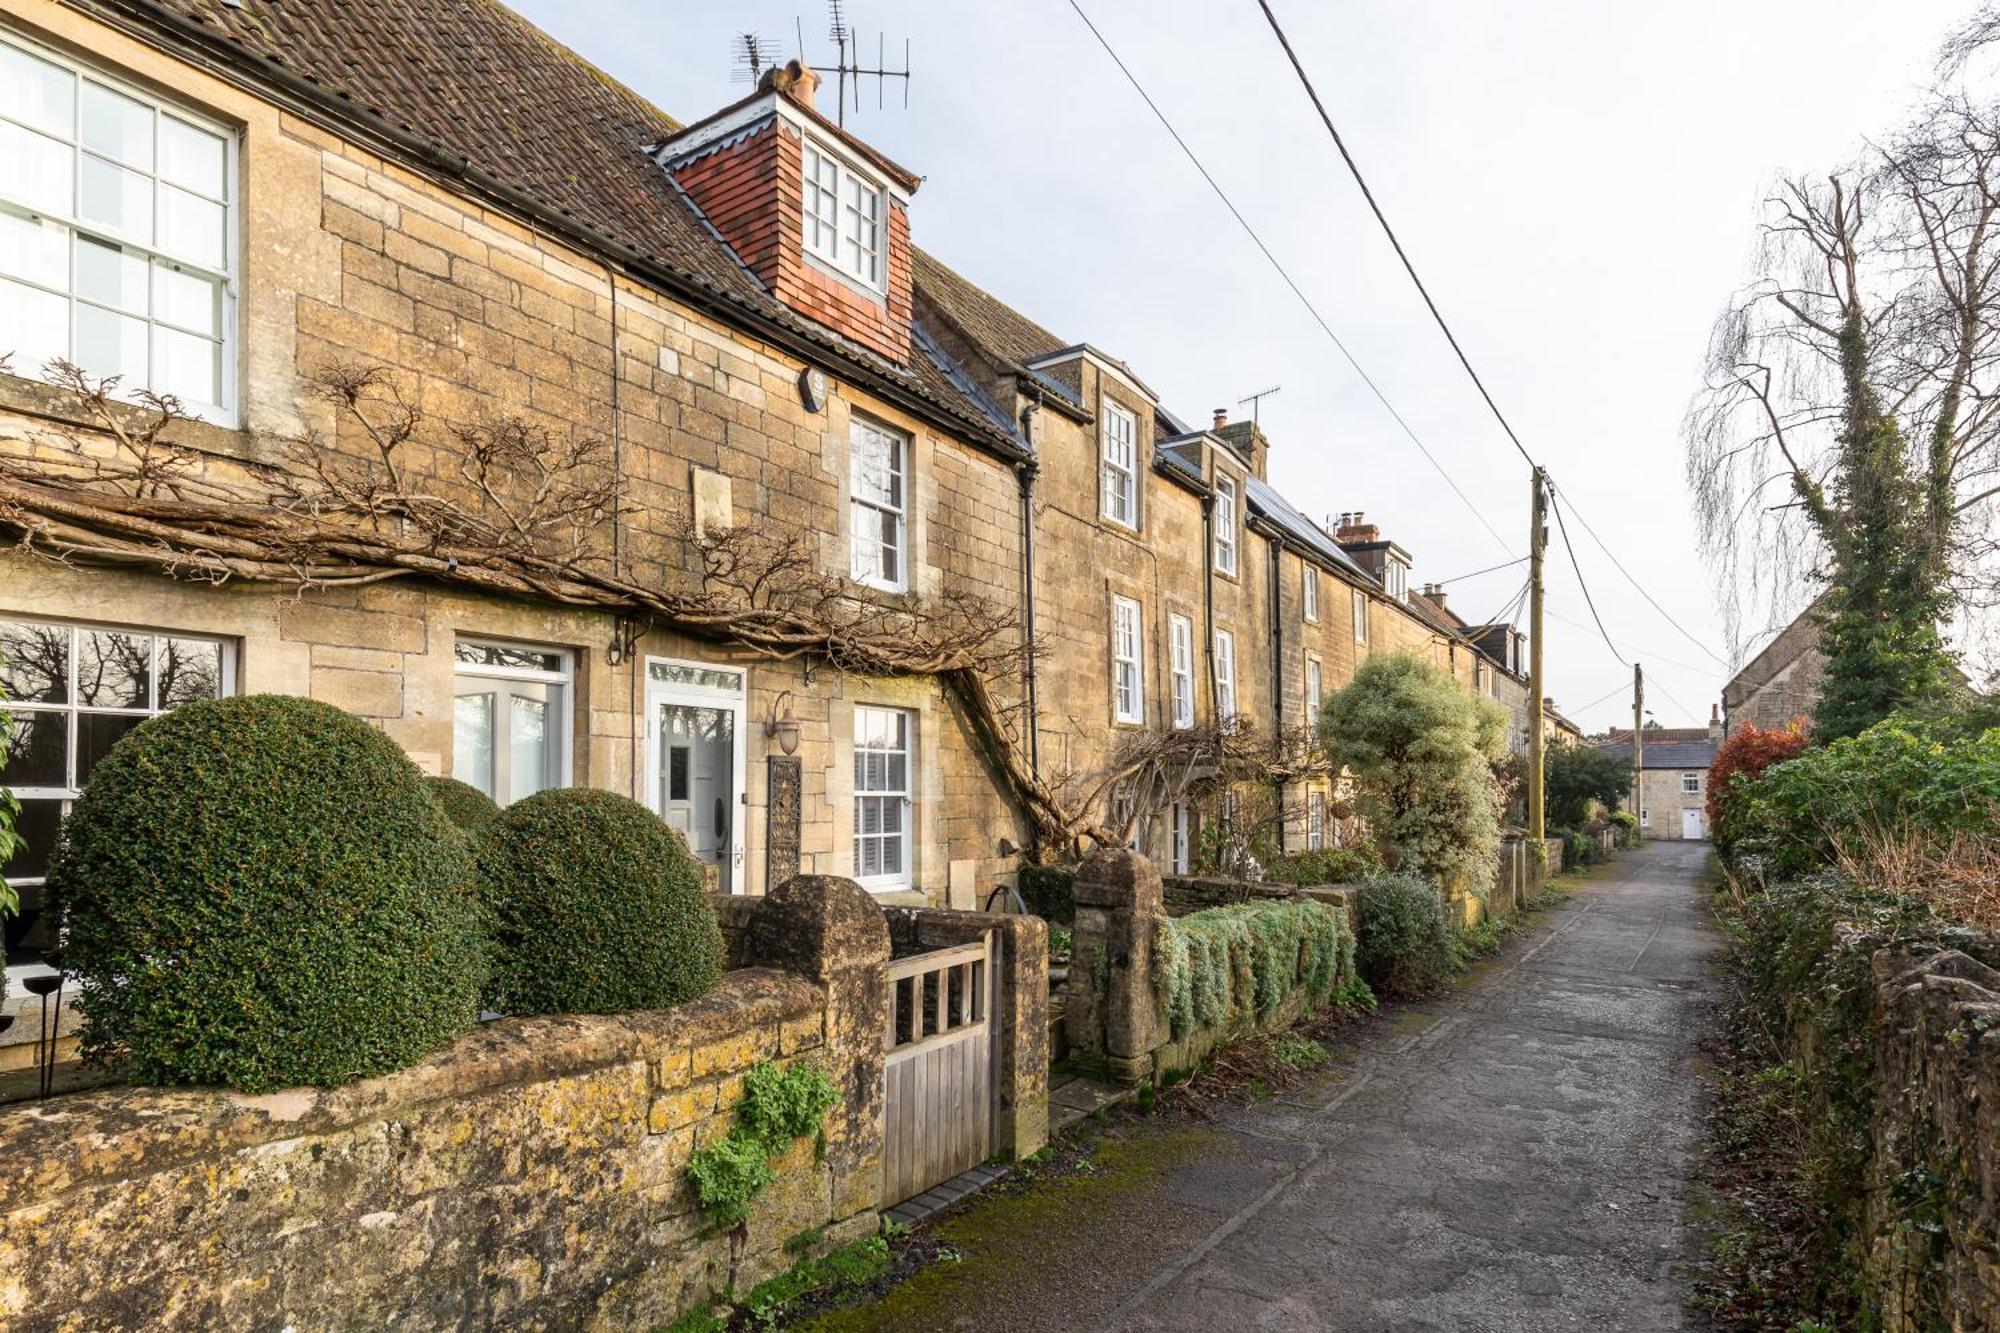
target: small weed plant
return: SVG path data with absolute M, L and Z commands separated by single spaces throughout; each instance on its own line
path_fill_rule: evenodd
M 736 1109 L 735 1125 L 727 1136 L 698 1149 L 691 1155 L 687 1171 L 701 1205 L 713 1224 L 722 1230 L 744 1224 L 750 1203 L 774 1178 L 770 1160 L 807 1135 L 816 1135 L 819 1153 L 824 1153 L 824 1116 L 840 1099 L 830 1076 L 813 1065 L 797 1064 L 786 1070 L 767 1060 L 758 1064 L 745 1076 L 743 1096 Z

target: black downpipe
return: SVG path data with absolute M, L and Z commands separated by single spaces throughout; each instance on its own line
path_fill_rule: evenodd
M 1283 730 L 1285 679 L 1283 617 L 1281 612 L 1282 549 L 1279 539 L 1267 537 L 1269 553 L 1269 610 L 1272 644 L 1272 734 L 1274 743 L 1281 741 Z M 1285 784 L 1283 776 L 1274 774 L 1272 780 L 1277 810 L 1276 829 L 1277 848 L 1282 855 L 1286 850 L 1286 825 L 1284 805 Z
M 1223 720 L 1219 714 L 1219 682 L 1217 674 L 1215 650 L 1215 632 L 1213 612 L 1214 545 L 1213 534 L 1215 496 L 1212 490 L 1202 496 L 1204 564 L 1204 637 L 1211 715 L 1218 728 Z
M 1022 598 L 1023 630 L 1028 650 L 1024 655 L 1023 672 L 1024 690 L 1028 713 L 1028 745 L 1031 771 L 1039 778 L 1039 737 L 1038 672 L 1033 648 L 1036 636 L 1035 564 L 1036 556 L 1034 509 L 1034 486 L 1037 473 L 1034 467 L 1022 463 L 1015 468 L 1020 492 L 1022 542 Z M 1024 412 L 1024 425 L 1029 425 L 1036 408 L 1032 403 Z

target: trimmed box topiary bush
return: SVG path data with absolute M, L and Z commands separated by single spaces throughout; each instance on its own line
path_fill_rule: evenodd
M 477 855 L 492 966 L 486 1000 L 491 1008 L 510 1013 L 612 1013 L 672 1006 L 708 992 L 722 971 L 724 943 L 699 864 L 677 832 L 645 807 L 623 795 L 590 788 L 543 791 L 507 807 L 480 835 Z
M 1360 975 L 1377 994 L 1392 998 L 1423 996 L 1436 991 L 1451 974 L 1450 926 L 1437 890 L 1421 876 L 1405 872 L 1380 874 L 1363 883 L 1359 897 L 1356 960 Z
M 1271 882 L 1307 887 L 1358 883 L 1384 869 L 1380 854 L 1373 846 L 1362 845 L 1301 851 L 1275 858 L 1266 866 L 1266 879 Z
M 469 784 L 447 776 L 427 776 L 424 785 L 450 821 L 467 835 L 477 835 L 500 812 L 500 808 L 492 798 Z
M 423 774 L 385 734 L 334 707 L 300 698 L 260 695 L 190 703 L 139 726 L 99 762 L 68 820 L 47 882 L 65 967 L 80 988 L 85 1057 L 125 1059 L 135 1080 L 148 1083 L 219 1083 L 254 1092 L 304 1084 L 329 1086 L 407 1065 L 476 1022 L 483 966 L 469 847 L 423 790 Z

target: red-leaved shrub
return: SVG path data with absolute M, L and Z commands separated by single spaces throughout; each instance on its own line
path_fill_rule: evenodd
M 1809 746 L 1805 719 L 1797 718 L 1783 728 L 1764 729 L 1748 723 L 1732 734 L 1718 750 L 1709 770 L 1706 799 L 1708 826 L 1716 838 L 1726 840 L 1729 827 L 1727 820 L 1730 798 L 1729 781 L 1738 774 L 1745 774 L 1753 780 L 1763 774 L 1770 766 L 1798 756 Z

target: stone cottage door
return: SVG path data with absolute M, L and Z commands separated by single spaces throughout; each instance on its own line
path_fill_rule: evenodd
M 1682 838 L 1690 840 L 1700 840 L 1705 836 L 1703 827 L 1704 812 L 1697 808 L 1688 808 L 1682 810 Z
M 744 860 L 744 678 L 739 670 L 692 663 L 648 659 L 646 762 L 647 804 L 682 834 L 709 872 L 713 886 L 727 892 L 742 892 L 741 871 Z

